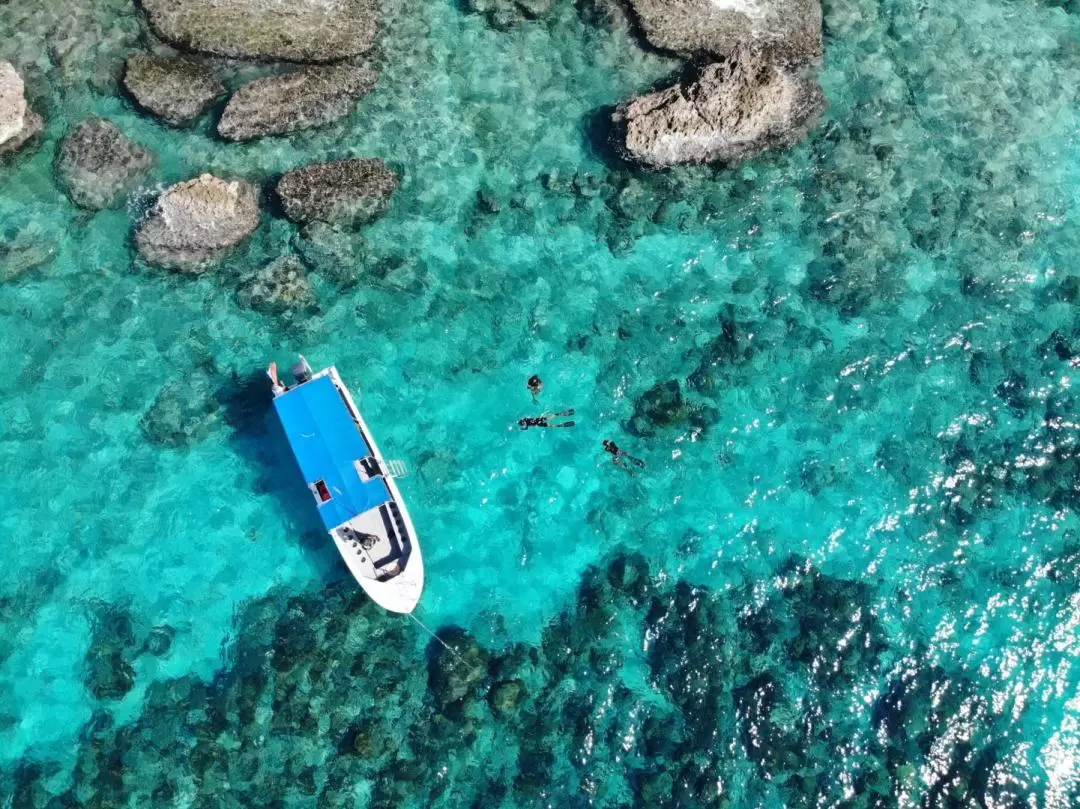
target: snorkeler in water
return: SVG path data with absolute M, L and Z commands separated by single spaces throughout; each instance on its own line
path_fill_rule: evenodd
M 550 419 L 573 416 L 575 413 L 574 409 L 567 409 L 559 412 L 543 414 L 537 417 L 526 417 L 519 419 L 518 424 L 520 430 L 526 430 L 534 427 L 539 428 L 553 428 L 572 427 L 576 425 L 573 420 L 557 423 L 552 423 Z
M 534 399 L 537 399 L 543 388 L 543 383 L 540 377 L 534 374 L 527 380 L 527 386 Z
M 613 463 L 618 466 L 625 469 L 633 475 L 634 471 L 625 461 L 629 461 L 639 468 L 644 468 L 646 464 L 642 460 L 631 455 L 619 447 L 612 440 L 606 439 L 603 442 L 604 450 L 613 456 Z

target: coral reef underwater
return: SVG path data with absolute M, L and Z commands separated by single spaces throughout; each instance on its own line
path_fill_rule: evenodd
M 309 805 L 321 807 L 492 806 L 708 807 L 766 805 L 851 807 L 1017 805 L 1024 787 L 1010 779 L 1008 762 L 1027 746 L 1015 732 L 1033 706 L 1010 716 L 995 715 L 988 696 L 965 673 L 943 670 L 917 644 L 892 649 L 878 618 L 873 587 L 831 577 L 797 556 L 784 561 L 770 580 L 718 591 L 663 576 L 638 552 L 619 551 L 584 574 L 575 603 L 553 618 L 539 642 L 484 647 L 464 628 L 446 627 L 420 651 L 413 627 L 403 618 L 382 613 L 346 580 L 297 594 L 278 592 L 253 600 L 238 614 L 226 664 L 208 680 L 190 674 L 153 683 L 137 716 L 122 724 L 101 709 L 80 732 L 73 785 L 57 794 L 48 768 L 26 764 L 12 775 L 12 805 L 20 807 L 165 806 Z M 139 646 L 130 619 L 122 612 L 104 614 L 88 655 L 88 686 L 100 700 L 118 697 L 131 673 L 123 655 Z M 156 627 L 135 653 L 168 654 L 169 633 Z

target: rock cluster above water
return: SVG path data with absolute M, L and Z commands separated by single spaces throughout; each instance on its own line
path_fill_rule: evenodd
M 215 99 L 224 93 L 225 87 L 210 70 L 183 57 L 172 57 L 143 53 L 132 55 L 126 62 L 123 80 L 124 86 L 142 108 L 169 124 L 176 126 L 183 126 L 191 123 L 203 113 Z
M 257 189 L 242 180 L 227 181 L 204 173 L 199 178 L 173 185 L 163 193 L 136 232 L 135 244 L 142 257 L 151 263 L 188 272 L 202 272 L 250 235 L 259 224 L 260 212 Z
M 791 146 L 800 141 L 818 119 L 824 107 L 824 97 L 816 81 L 797 69 L 787 69 L 765 59 L 760 52 L 737 47 L 724 61 L 707 65 L 693 81 L 637 98 L 616 113 L 615 121 L 625 132 L 622 142 L 625 154 L 632 160 L 654 168 L 664 168 L 684 163 L 737 162 L 768 149 Z
M 384 212 L 399 181 L 397 176 L 381 159 L 365 158 L 312 164 L 285 174 L 277 184 L 277 193 L 287 217 L 300 224 L 316 221 L 357 225 L 372 221 Z
M 711 59 L 692 78 L 622 104 L 613 116 L 616 148 L 631 162 L 660 169 L 682 164 L 717 162 L 736 163 L 769 149 L 788 147 L 802 140 L 817 121 L 826 104 L 813 70 L 822 52 L 822 11 L 817 0 L 635 0 L 631 2 L 643 33 L 652 45 L 693 59 Z
M 822 11 L 818 0 L 630 0 L 644 37 L 655 47 L 689 57 L 705 54 L 715 57 L 725 57 L 742 44 L 750 44 L 781 57 L 783 61 L 800 64 L 822 55 Z
M 375 87 L 378 75 L 368 68 L 345 65 L 326 68 L 311 68 L 284 75 L 257 79 L 239 88 L 230 99 L 218 124 L 218 133 L 227 140 L 240 141 L 323 126 L 347 116 L 354 101 Z
M 26 100 L 24 83 L 14 66 L 7 62 L 0 62 L 0 156 L 17 151 L 44 128 L 44 120 L 30 108 Z
M 75 127 L 61 143 L 57 154 L 56 171 L 72 202 L 84 208 L 98 210 L 122 206 L 129 194 L 144 181 L 155 162 L 151 153 L 143 147 L 127 138 L 115 124 L 101 118 L 92 118 Z
M 322 63 L 336 61 L 366 52 L 372 46 L 377 28 L 377 10 L 375 0 L 143 0 L 142 5 L 154 30 L 160 37 L 176 47 L 242 59 Z

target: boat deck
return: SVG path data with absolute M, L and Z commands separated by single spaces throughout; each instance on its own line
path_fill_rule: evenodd
M 372 442 L 366 437 L 366 430 L 353 401 L 332 371 L 327 370 L 277 396 L 275 404 L 301 469 L 318 506 L 320 516 L 351 570 L 364 578 L 380 582 L 392 579 L 404 570 L 412 551 L 412 539 L 401 509 L 396 501 L 396 490 L 385 476 L 384 464 Z
M 349 406 L 330 375 L 320 375 L 276 397 L 274 403 L 299 465 L 318 505 L 319 514 L 328 532 L 347 523 L 391 500 L 390 491 L 381 476 L 363 480 L 356 463 L 373 455 L 373 449 L 360 431 Z

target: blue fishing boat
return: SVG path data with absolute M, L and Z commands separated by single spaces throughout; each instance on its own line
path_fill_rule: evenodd
M 424 581 L 423 561 L 413 525 L 395 479 L 406 473 L 403 462 L 384 460 L 351 394 L 334 366 L 314 373 L 304 357 L 291 369 L 296 383 L 289 387 L 279 377 L 275 363 L 268 370 L 274 396 L 274 405 L 323 523 L 355 579 L 368 595 L 383 608 L 398 613 L 412 613 L 421 597 Z

